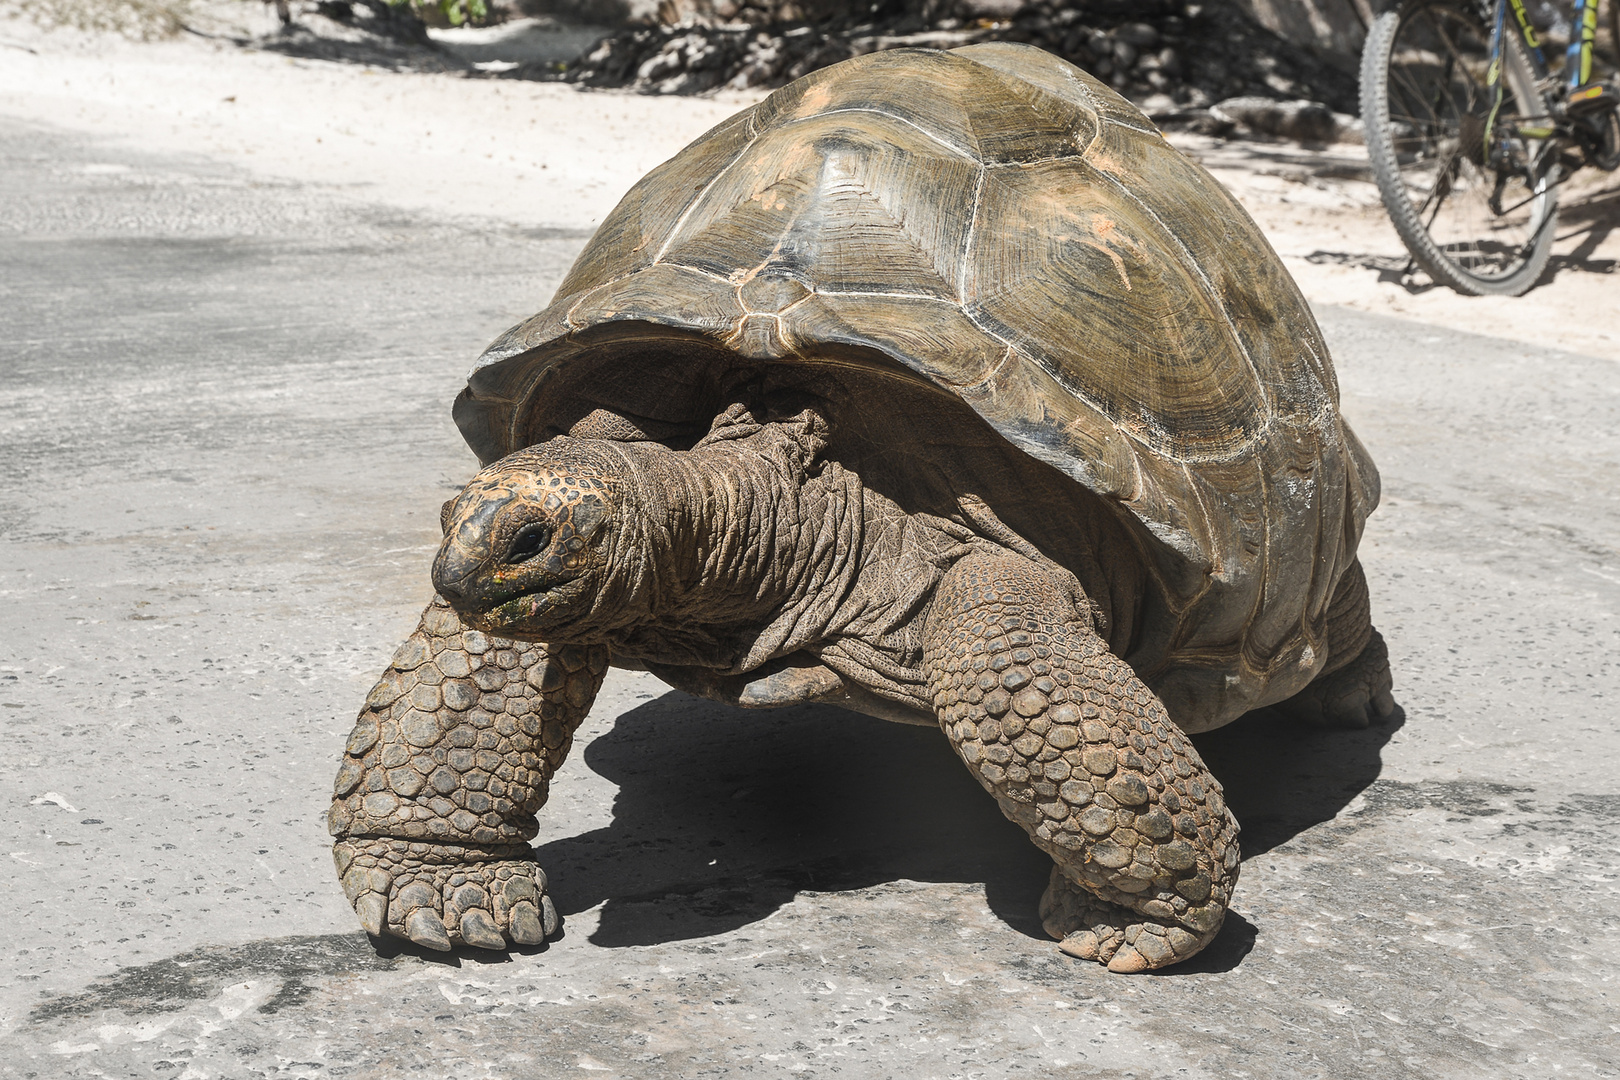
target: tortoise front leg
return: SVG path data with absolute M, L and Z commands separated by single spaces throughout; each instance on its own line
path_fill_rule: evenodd
M 1238 872 L 1237 824 L 1225 806 L 1219 785 L 1156 698 L 1078 613 L 1042 569 L 1019 556 L 972 555 L 954 565 L 942 582 L 926 624 L 925 662 L 934 708 L 954 747 L 1002 808 L 1057 864 L 1039 909 L 1043 924 L 1069 954 L 1105 963 L 1112 971 L 1133 972 L 1166 966 L 1194 955 L 1217 934 Z
M 534 814 L 546 799 L 550 779 L 563 760 L 599 689 L 609 659 L 604 648 L 555 647 L 490 637 L 464 628 L 452 608 L 436 597 L 370 694 L 347 744 L 347 753 L 337 775 L 329 822 L 338 874 L 364 928 L 374 935 L 390 934 L 442 951 L 460 943 L 501 950 L 507 941 L 535 945 L 557 929 L 557 912 L 546 890 L 546 878 L 527 842 L 538 832 Z

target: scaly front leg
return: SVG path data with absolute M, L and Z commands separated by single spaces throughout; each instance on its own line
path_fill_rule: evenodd
M 599 689 L 608 661 L 606 650 L 511 641 L 464 629 L 451 607 L 436 597 L 370 694 L 347 744 L 329 815 L 336 865 L 347 895 L 367 932 L 406 938 L 429 948 L 447 950 L 457 943 L 502 950 L 507 940 L 535 945 L 557 930 L 558 917 L 528 840 L 537 833 L 536 813 Z
M 1064 951 L 1126 973 L 1162 967 L 1194 955 L 1218 933 L 1238 870 L 1237 824 L 1224 805 L 1219 784 L 1149 690 L 1079 614 L 1041 568 L 1018 556 L 971 555 L 954 565 L 941 583 L 926 625 L 926 667 L 935 710 L 955 749 L 1003 809 L 1057 863 L 1039 910 L 1044 925 Z

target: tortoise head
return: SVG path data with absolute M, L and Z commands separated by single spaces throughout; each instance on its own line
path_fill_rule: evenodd
M 611 579 L 614 518 L 624 491 L 609 462 L 571 440 L 557 440 L 571 445 L 543 444 L 518 451 L 482 470 L 440 513 L 445 536 L 432 568 L 433 585 L 469 625 L 496 635 L 537 640 L 564 628 L 576 628 L 596 611 Z

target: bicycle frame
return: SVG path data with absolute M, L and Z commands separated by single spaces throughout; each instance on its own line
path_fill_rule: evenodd
M 1505 16 L 1507 9 L 1511 8 L 1521 35 L 1534 60 L 1538 73 L 1544 73 L 1546 65 L 1544 55 L 1540 47 L 1540 43 L 1522 0 L 1507 0 L 1506 4 L 1497 2 L 1493 24 L 1492 61 L 1499 61 L 1502 46 L 1501 35 L 1505 28 Z
M 1598 12 L 1598 0 L 1576 0 L 1575 16 L 1577 33 L 1566 54 L 1566 83 L 1571 92 L 1592 80 L 1593 53 L 1597 28 Z
M 1535 30 L 1522 0 L 1497 0 L 1491 5 L 1489 57 L 1486 75 L 1486 87 L 1490 97 L 1490 112 L 1483 126 L 1481 152 L 1484 159 L 1491 161 L 1498 172 L 1498 196 L 1492 198 L 1492 207 L 1500 214 L 1499 196 L 1505 174 L 1521 170 L 1532 189 L 1538 188 L 1539 154 L 1533 155 L 1533 160 L 1518 162 L 1507 139 L 1498 139 L 1497 118 L 1504 101 L 1504 65 L 1507 55 L 1508 12 L 1512 11 L 1516 31 L 1525 45 L 1538 91 L 1546 74 L 1545 57 Z M 1512 134 L 1522 139 L 1541 141 L 1550 139 L 1556 131 L 1550 116 L 1534 116 L 1535 123 L 1526 124 L 1521 121 L 1512 128 Z
M 1491 64 L 1487 82 L 1494 87 L 1499 81 L 1507 22 L 1506 17 L 1511 9 L 1518 34 L 1528 50 L 1537 80 L 1547 77 L 1548 67 L 1541 43 L 1522 0 L 1496 0 L 1492 21 Z M 1598 15 L 1598 0 L 1575 0 L 1574 16 L 1576 33 L 1566 50 L 1565 83 L 1567 90 L 1574 91 L 1591 80 Z
M 1564 112 L 1537 33 L 1529 17 L 1524 0 L 1487 0 L 1490 30 L 1489 61 L 1485 84 L 1491 96 L 1491 110 L 1485 124 L 1483 152 L 1488 159 L 1498 162 L 1498 168 L 1513 169 L 1514 163 L 1505 141 L 1497 139 L 1496 119 L 1503 102 L 1504 63 L 1508 60 L 1507 34 L 1514 33 L 1521 41 L 1541 113 L 1530 117 L 1521 117 L 1510 134 L 1528 142 L 1541 142 L 1543 150 L 1533 156 L 1546 161 L 1576 142 L 1590 151 L 1586 134 L 1575 129 Z M 1563 98 L 1572 104 L 1583 99 L 1600 97 L 1606 92 L 1603 86 L 1592 82 L 1593 57 L 1598 16 L 1598 0 L 1575 0 L 1575 17 L 1578 29 L 1565 53 L 1564 90 Z M 1541 168 L 1533 165 L 1528 178 L 1533 180 Z M 1508 20 L 1509 11 L 1514 16 L 1510 27 Z
M 1525 45 L 1532 68 L 1532 72 L 1539 84 L 1547 75 L 1546 61 L 1539 39 L 1522 0 L 1496 0 L 1491 21 L 1490 61 L 1487 73 L 1487 85 L 1494 97 L 1492 115 L 1487 124 L 1486 138 L 1490 144 L 1496 109 L 1501 106 L 1503 91 L 1502 83 L 1504 55 L 1506 50 L 1507 16 L 1511 9 L 1518 35 Z M 1527 139 L 1546 139 L 1554 134 L 1554 127 L 1550 124 L 1518 127 L 1516 134 Z

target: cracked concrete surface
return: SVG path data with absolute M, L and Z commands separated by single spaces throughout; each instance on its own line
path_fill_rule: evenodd
M 1403 709 L 1395 725 L 1366 732 L 1301 732 L 1263 714 L 1198 740 L 1244 826 L 1245 869 L 1227 928 L 1194 962 L 1152 977 L 1115 977 L 1057 953 L 1033 918 L 1047 866 L 956 763 L 939 735 L 814 706 L 752 715 L 687 698 L 643 675 L 613 674 L 556 785 L 536 842 L 566 922 L 561 940 L 509 956 L 374 947 L 359 931 L 334 878 L 321 817 L 344 736 L 368 686 L 426 599 L 439 502 L 475 468 L 447 414 L 468 362 L 491 336 L 541 307 L 586 233 L 451 219 L 369 205 L 316 184 L 270 183 L 209 159 L 140 152 L 39 125 L 0 121 L 0 717 L 8 744 L 0 770 L 11 914 L 0 927 L 0 1075 L 22 1077 L 479 1076 L 772 1077 L 1599 1077 L 1620 1074 L 1620 781 L 1616 781 L 1620 574 L 1620 368 L 1614 362 L 1338 308 L 1320 308 L 1353 422 L 1384 471 L 1385 503 L 1370 522 L 1364 554 Z

